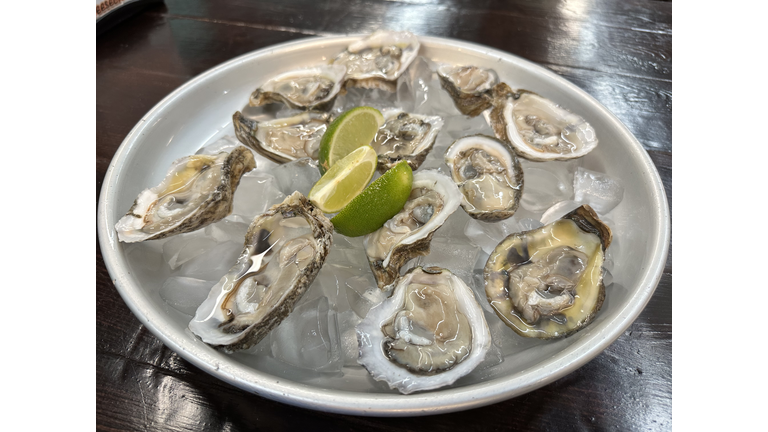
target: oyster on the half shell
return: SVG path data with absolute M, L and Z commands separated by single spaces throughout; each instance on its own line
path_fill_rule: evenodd
M 485 290 L 488 301 L 498 315 L 509 327 L 522 336 L 546 339 L 565 337 L 583 328 L 593 320 L 601 306 L 605 297 L 602 266 L 604 261 L 604 253 L 611 243 L 612 235 L 610 230 L 589 206 L 583 205 L 555 222 L 535 230 L 511 234 L 500 243 L 490 255 L 484 269 Z
M 320 141 L 331 119 L 331 114 L 309 112 L 285 118 L 259 122 L 246 118 L 238 110 L 233 116 L 233 124 L 238 140 L 263 156 L 277 163 L 283 163 L 306 157 L 318 160 Z
M 414 173 L 412 184 L 411 193 L 402 210 L 388 221 L 378 230 L 365 236 L 363 243 L 370 267 L 380 288 L 392 283 L 399 274 L 403 264 L 415 257 L 428 254 L 430 243 L 434 233 L 458 207 L 461 201 L 461 195 L 456 186 L 450 178 L 432 169 Z
M 174 160 L 166 176 L 159 185 L 141 192 L 128 212 L 115 225 L 119 240 L 128 243 L 164 238 L 174 235 L 194 231 L 224 218 L 232 212 L 233 196 L 243 174 L 255 168 L 256 164 L 252 152 L 246 147 L 238 146 L 230 152 L 221 152 L 215 155 L 193 155 Z
M 458 65 L 441 64 L 436 70 L 442 87 L 448 92 L 454 101 L 456 108 L 463 114 L 472 117 L 479 115 L 485 110 L 491 107 L 491 100 L 492 88 L 498 83 L 498 77 L 495 71 L 471 65 L 464 66 Z
M 382 174 L 399 162 L 405 159 L 413 171 L 417 170 L 423 162 L 434 145 L 437 136 L 444 123 L 440 116 L 427 116 L 408 113 L 396 108 L 382 110 L 385 123 L 379 129 L 371 144 L 378 155 L 378 163 L 377 168 Z
M 366 317 L 356 328 L 359 346 L 359 363 L 365 367 L 374 379 L 387 382 L 390 388 L 396 388 L 402 393 L 407 394 L 417 391 L 433 389 L 449 385 L 470 372 L 483 361 L 491 343 L 491 335 L 481 308 L 475 299 L 473 292 L 461 279 L 447 270 L 434 267 L 423 268 L 415 267 L 397 279 L 393 286 L 393 293 L 389 298 L 369 311 Z
M 346 80 L 345 87 L 359 87 L 371 89 L 380 89 L 392 92 L 396 91 L 396 81 L 401 76 L 418 54 L 420 44 L 417 37 L 409 32 L 378 31 L 363 39 L 350 44 L 346 50 L 339 54 L 332 60 L 332 64 L 346 66 Z
M 496 221 L 508 218 L 514 214 L 518 207 L 523 190 L 523 172 L 517 157 L 502 143 L 496 139 L 482 135 L 474 135 L 458 139 L 446 151 L 444 159 L 451 171 L 451 175 L 462 194 L 462 207 L 473 218 L 486 221 Z
M 563 108 L 546 98 L 527 90 L 512 90 L 506 84 L 502 83 L 493 88 L 493 108 L 490 113 L 489 121 L 497 137 L 508 143 L 519 156 L 532 161 L 568 160 L 584 156 L 596 148 L 598 142 L 594 129 L 582 117 Z
M 283 103 L 291 108 L 307 110 L 328 111 L 332 106 L 343 85 L 346 72 L 346 68 L 338 65 L 321 65 L 313 67 L 300 69 L 280 74 L 269 80 L 252 93 L 249 99 L 249 106 L 259 106 L 271 103 Z
M 190 330 L 208 344 L 229 352 L 248 348 L 256 344 L 287 316 L 312 283 L 324 262 L 332 243 L 333 226 L 324 214 L 316 208 L 300 192 L 294 192 L 281 203 L 273 206 L 266 212 L 254 218 L 246 234 L 243 251 L 234 266 L 211 290 L 207 298 L 199 307 L 189 326 Z

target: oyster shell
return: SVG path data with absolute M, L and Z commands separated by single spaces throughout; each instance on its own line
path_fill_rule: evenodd
M 238 110 L 233 116 L 233 123 L 238 140 L 265 157 L 277 163 L 282 163 L 306 157 L 316 160 L 318 159 L 320 141 L 331 119 L 331 114 L 309 112 L 286 118 L 259 122 L 244 117 Z
M 399 274 L 401 266 L 413 257 L 429 254 L 429 245 L 434 233 L 458 207 L 461 201 L 461 196 L 452 180 L 446 176 L 433 170 L 414 172 L 411 193 L 402 210 L 388 221 L 378 230 L 365 236 L 363 243 L 371 269 L 380 288 L 392 283 Z
M 474 135 L 458 139 L 446 150 L 445 161 L 451 171 L 451 176 L 462 194 L 462 207 L 472 218 L 488 221 L 496 221 L 505 219 L 513 215 L 517 209 L 523 190 L 523 172 L 517 157 L 507 149 L 505 145 L 494 138 L 482 135 Z
M 392 92 L 396 91 L 396 81 L 408 67 L 418 54 L 420 44 L 417 37 L 409 32 L 378 31 L 365 38 L 349 45 L 347 49 L 338 55 L 332 60 L 332 64 L 345 65 L 347 73 L 345 87 L 359 87 L 371 89 L 380 89 Z
M 497 137 L 510 144 L 512 149 L 521 157 L 534 161 L 568 160 L 584 156 L 594 149 L 598 143 L 594 129 L 581 117 L 563 108 L 546 98 L 527 90 L 511 90 L 505 83 L 494 86 L 493 105 L 489 120 Z
M 494 70 L 468 65 L 467 66 L 443 64 L 436 69 L 442 88 L 448 92 L 454 101 L 456 107 L 462 114 L 474 117 L 491 107 L 492 88 L 498 83 L 498 76 Z
M 268 211 L 254 218 L 246 234 L 243 251 L 234 266 L 211 290 L 207 298 L 199 307 L 189 326 L 190 330 L 208 344 L 229 352 L 248 348 L 256 344 L 285 318 L 313 281 L 323 264 L 331 246 L 333 228 L 331 222 L 300 193 L 296 191 L 281 203 L 271 207 Z
M 538 229 L 509 235 L 491 253 L 484 269 L 484 279 L 487 299 L 497 314 L 509 327 L 522 336 L 546 339 L 565 337 L 581 329 L 593 320 L 601 306 L 605 296 L 602 267 L 605 249 L 610 245 L 612 235 L 610 230 L 589 206 L 583 205 L 559 220 Z
M 438 134 L 444 123 L 440 116 L 426 116 L 407 113 L 399 109 L 386 109 L 381 111 L 386 121 L 379 130 L 371 143 L 371 145 L 378 154 L 378 171 L 384 173 L 401 160 L 406 160 L 413 171 L 417 170 L 433 147 Z
M 221 152 L 215 155 L 196 155 L 180 158 L 173 162 L 165 178 L 158 186 L 142 191 L 126 214 L 115 225 L 119 240 L 128 243 L 164 238 L 174 235 L 194 231 L 224 218 L 232 212 L 233 196 L 243 174 L 255 168 L 254 156 L 246 147 L 238 146 L 230 152 Z
M 387 382 L 390 388 L 396 388 L 404 394 L 446 386 L 472 371 L 485 357 L 491 343 L 491 335 L 481 308 L 476 301 L 472 291 L 461 279 L 447 270 L 434 267 L 423 269 L 417 266 L 396 280 L 391 297 L 369 311 L 366 317 L 356 328 L 359 346 L 359 363 L 367 369 L 374 379 Z
M 342 87 L 346 73 L 346 68 L 338 65 L 321 65 L 313 67 L 300 69 L 280 74 L 265 83 L 250 96 L 249 106 L 260 106 L 265 104 L 282 102 L 291 108 L 307 110 L 328 111 L 333 106 L 335 99 Z

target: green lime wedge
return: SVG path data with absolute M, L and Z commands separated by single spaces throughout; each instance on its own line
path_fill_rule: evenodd
M 406 161 L 401 161 L 372 183 L 353 199 L 331 220 L 337 232 L 350 237 L 355 237 L 365 235 L 374 232 L 383 226 L 385 222 L 397 214 L 403 207 L 410 196 L 413 177 L 412 170 Z
M 377 155 L 371 146 L 366 145 L 355 150 L 332 166 L 318 181 L 310 190 L 308 199 L 325 213 L 334 213 L 339 211 L 364 190 L 373 176 L 377 165 Z
M 351 109 L 345 112 L 329 125 L 321 140 L 318 159 L 320 171 L 322 175 L 337 162 L 361 146 L 370 144 L 379 128 L 384 124 L 384 118 L 378 110 L 371 107 L 363 106 Z

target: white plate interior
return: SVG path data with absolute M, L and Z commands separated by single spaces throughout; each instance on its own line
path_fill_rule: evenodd
M 357 37 L 336 37 L 293 42 L 247 54 L 210 70 L 176 90 L 151 110 L 128 135 L 112 161 L 104 182 L 99 207 L 99 236 L 106 265 L 122 297 L 140 320 L 169 347 L 200 368 L 236 386 L 276 400 L 308 408 L 362 415 L 417 415 L 460 410 L 496 402 L 538 388 L 574 370 L 601 352 L 633 322 L 653 293 L 663 270 L 669 241 L 669 215 L 662 183 L 644 149 L 622 124 L 600 104 L 577 87 L 545 69 L 514 56 L 482 46 L 447 39 L 423 37 L 420 54 L 436 61 L 457 64 L 472 64 L 497 70 L 500 79 L 513 87 L 533 90 L 580 114 L 596 129 L 601 145 L 586 157 L 583 166 L 623 180 L 625 190 L 623 202 L 611 212 L 613 235 L 614 283 L 608 290 L 605 303 L 592 325 L 568 338 L 540 345 L 506 358 L 502 365 L 466 376 L 447 389 L 403 396 L 372 380 L 362 368 L 346 369 L 342 377 L 297 369 L 269 358 L 221 354 L 196 339 L 186 328 L 190 318 L 167 306 L 157 293 L 164 282 L 149 271 L 134 268 L 112 229 L 142 189 L 160 182 L 172 160 L 194 153 L 203 145 L 225 135 L 233 135 L 231 115 L 244 106 L 251 91 L 260 83 L 280 72 L 327 61 Z

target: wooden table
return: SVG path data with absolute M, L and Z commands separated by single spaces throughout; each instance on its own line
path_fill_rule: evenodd
M 281 42 L 318 35 L 372 32 L 379 28 L 411 31 L 421 35 L 449 37 L 487 45 L 529 59 L 559 74 L 585 90 L 615 114 L 643 144 L 660 173 L 671 205 L 672 3 L 646 0 L 538 0 L 501 2 L 489 0 L 357 0 L 330 2 L 311 0 L 252 1 L 226 0 L 216 2 L 168 0 L 148 7 L 97 37 L 97 144 L 96 173 L 97 200 L 110 160 L 129 131 L 147 111 L 173 90 L 205 70 L 241 54 Z M 672 280 L 671 251 L 657 292 L 635 323 L 603 353 L 575 372 L 547 386 L 514 399 L 464 412 L 417 418 L 365 418 L 310 411 L 255 396 L 216 379 L 193 366 L 166 347 L 133 316 L 117 292 L 106 269 L 97 242 L 96 259 L 97 287 L 97 430 L 313 430 L 329 428 L 345 430 L 502 430 L 671 430 L 672 378 Z

